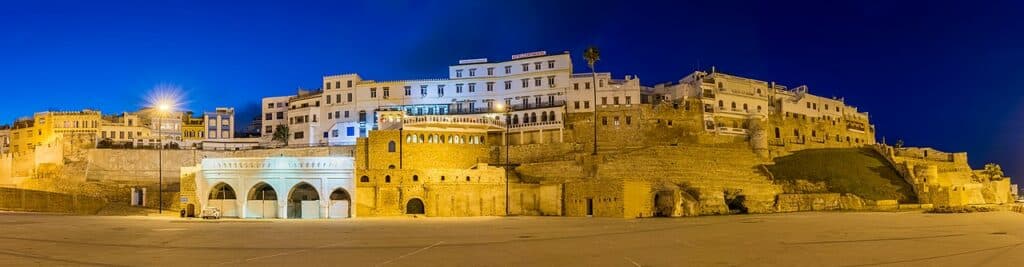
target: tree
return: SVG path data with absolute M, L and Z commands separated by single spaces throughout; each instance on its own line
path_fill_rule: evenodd
M 593 112 L 593 151 L 592 155 L 597 155 L 598 151 L 597 142 L 598 135 L 597 128 L 597 90 L 598 86 L 596 78 L 596 73 L 595 66 L 596 62 L 600 60 L 600 52 L 597 47 L 593 46 L 589 46 L 584 52 L 583 56 L 592 72 L 592 78 L 594 87 L 593 96 L 594 111 Z
M 281 125 L 277 125 L 274 130 L 275 132 L 273 133 L 272 140 L 275 141 L 279 141 L 283 143 L 287 146 L 288 144 L 290 135 L 288 126 L 283 124 Z

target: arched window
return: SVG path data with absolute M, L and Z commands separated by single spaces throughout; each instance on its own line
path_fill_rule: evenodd
M 531 116 L 530 121 L 532 122 L 536 122 L 537 120 L 537 118 L 536 113 L 531 113 Z
M 445 176 L 441 176 L 440 178 L 442 182 L 443 181 L 445 180 Z
M 360 178 L 360 182 L 366 183 L 370 182 L 369 177 L 367 176 L 363 176 Z
M 718 106 L 721 108 L 724 108 L 724 102 L 723 100 L 719 100 L 718 102 Z
M 736 109 L 737 106 L 735 102 L 731 102 L 731 107 L 732 109 Z
M 388 183 L 392 182 L 391 181 L 391 179 L 390 175 L 387 175 L 385 178 L 385 182 Z
M 549 111 L 549 119 L 553 121 L 557 120 L 556 119 L 555 112 L 553 111 Z
M 743 110 L 746 111 L 748 110 L 748 106 L 747 104 L 743 104 Z
M 547 115 L 547 113 L 546 112 L 542 112 L 541 115 L 541 120 L 542 122 L 546 122 L 548 120 Z
M 515 114 L 512 119 L 512 124 L 518 124 L 519 119 L 518 114 Z
M 413 181 L 415 182 L 419 180 L 418 175 L 414 175 L 412 178 Z
M 395 152 L 396 150 L 396 145 L 394 141 L 390 141 L 388 144 L 388 152 Z
M 466 176 L 465 178 L 467 182 L 470 182 L 471 180 L 470 176 Z

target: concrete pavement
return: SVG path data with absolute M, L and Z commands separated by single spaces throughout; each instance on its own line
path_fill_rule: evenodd
M 697 266 L 925 266 L 1003 266 L 1024 261 L 1024 214 L 1005 212 L 961 214 L 926 214 L 918 212 L 836 212 L 832 213 L 803 213 L 624 220 L 604 218 L 526 217 L 439 218 L 365 218 L 346 220 L 185 220 L 167 217 L 110 217 L 17 213 L 0 213 L 0 265 L 85 265 L 116 266 L 193 265 L 216 266 L 254 265 L 265 266 Z

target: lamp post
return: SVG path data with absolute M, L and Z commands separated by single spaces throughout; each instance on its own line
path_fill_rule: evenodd
M 511 106 L 505 108 L 502 104 L 498 104 L 497 107 L 500 110 L 504 111 L 505 117 L 505 132 L 504 139 L 505 161 L 505 196 L 506 216 L 510 216 L 510 201 L 509 178 L 509 169 L 510 165 L 509 160 L 509 130 L 511 125 L 510 116 Z
M 164 142 L 162 130 L 162 116 L 170 110 L 170 104 L 160 104 L 158 107 L 157 120 L 157 124 L 158 138 L 160 145 L 158 153 L 158 180 L 158 213 L 162 215 L 162 191 L 163 187 L 162 182 L 162 154 L 164 147 Z

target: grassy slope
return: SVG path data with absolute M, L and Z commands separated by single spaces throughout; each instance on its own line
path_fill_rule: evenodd
M 823 181 L 827 183 L 831 192 L 840 193 L 851 193 L 866 199 L 878 200 L 885 199 L 895 199 L 902 203 L 912 203 L 917 201 L 912 188 L 881 156 L 871 149 L 859 148 L 851 149 L 816 149 L 800 151 L 788 156 L 776 158 L 774 166 L 767 166 L 777 180 L 788 181 L 799 179 L 815 182 Z

